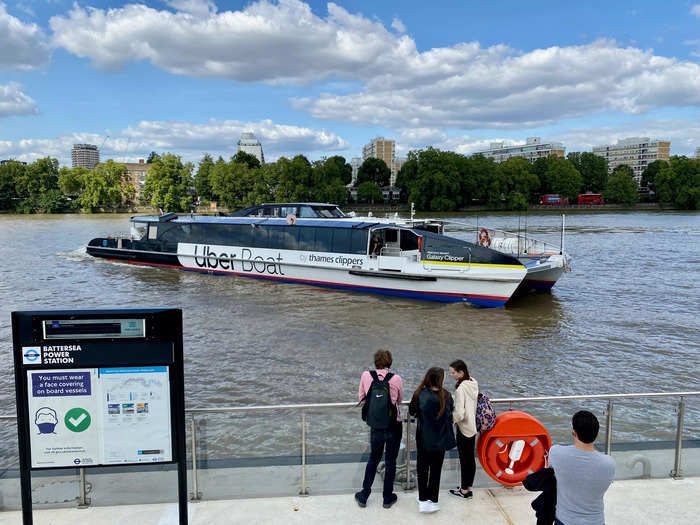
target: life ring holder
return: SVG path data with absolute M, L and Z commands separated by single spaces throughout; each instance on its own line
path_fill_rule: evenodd
M 483 247 L 487 247 L 487 248 L 491 246 L 491 239 L 489 235 L 488 231 L 486 228 L 482 228 L 479 232 L 478 236 L 479 244 L 479 245 Z
M 523 479 L 529 474 L 547 466 L 548 460 L 548 452 L 551 445 L 551 439 L 545 427 L 535 418 L 529 414 L 517 411 L 508 411 L 498 415 L 495 425 L 489 430 L 480 434 L 476 446 L 478 458 L 485 472 L 494 480 L 504 485 L 511 486 L 520 485 Z
M 287 215 L 285 219 L 288 224 L 291 225 L 295 225 L 297 220 L 297 217 L 293 214 L 291 213 Z

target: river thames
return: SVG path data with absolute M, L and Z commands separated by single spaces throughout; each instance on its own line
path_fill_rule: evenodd
M 370 366 L 376 348 L 389 348 L 394 356 L 394 371 L 403 376 L 407 398 L 430 366 L 446 367 L 455 358 L 464 358 L 483 391 L 491 397 L 678 391 L 700 390 L 700 292 L 700 214 L 691 212 L 630 212 L 626 213 L 576 213 L 567 216 L 566 249 L 572 257 L 572 272 L 564 275 L 551 293 L 518 298 L 501 309 L 481 309 L 463 304 L 448 305 L 322 289 L 314 287 L 135 266 L 93 259 L 83 249 L 90 238 L 128 232 L 129 215 L 0 215 L 0 256 L 4 264 L 0 288 L 0 339 L 4 348 L 0 373 L 1 414 L 15 414 L 10 311 L 17 310 L 164 306 L 183 308 L 186 400 L 188 408 L 222 406 L 336 402 L 355 401 L 360 372 Z M 200 423 L 206 457 L 248 456 L 298 453 L 298 414 L 276 413 L 263 416 L 211 416 Z M 673 440 L 676 401 L 624 401 L 615 407 L 615 440 Z M 343 409 L 332 415 L 310 414 L 310 452 L 363 451 L 367 432 L 357 409 Z M 529 235 L 559 243 L 560 218 L 557 214 L 503 215 L 480 215 L 479 224 L 513 231 L 527 222 Z M 603 422 L 605 402 L 598 401 L 521 407 L 543 419 L 556 439 L 567 439 L 570 415 L 579 408 L 591 408 Z M 11 420 L 0 427 L 2 467 L 16 465 L 16 426 Z M 688 398 L 686 436 L 696 435 L 700 428 L 700 399 Z M 451 220 L 475 223 L 476 216 L 450 216 Z

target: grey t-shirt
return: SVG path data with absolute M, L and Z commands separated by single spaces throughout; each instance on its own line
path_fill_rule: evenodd
M 613 480 L 615 473 L 615 463 L 612 457 L 596 451 L 585 451 L 572 446 L 553 445 L 549 452 L 549 463 L 554 470 L 557 482 L 557 493 L 556 518 L 565 525 L 604 525 L 604 505 L 603 496 Z

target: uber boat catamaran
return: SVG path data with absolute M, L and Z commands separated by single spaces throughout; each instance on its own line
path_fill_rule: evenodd
M 447 226 L 451 229 L 448 235 L 475 236 L 475 244 L 515 257 L 525 266 L 527 273 L 517 290 L 518 294 L 530 291 L 549 291 L 564 273 L 570 271 L 570 256 L 564 250 L 564 219 L 562 215 L 561 240 L 560 246 L 525 235 L 492 228 L 481 227 L 455 221 L 435 219 L 415 219 L 413 205 L 411 205 L 411 218 L 400 218 L 397 213 L 392 217 L 372 217 L 371 214 L 361 220 L 396 224 L 409 227 L 415 230 L 427 231 L 445 235 Z M 254 217 L 284 217 L 289 213 L 312 218 L 331 218 L 355 221 L 361 219 L 352 212 L 347 216 L 334 204 L 306 203 L 272 203 L 258 205 L 237 211 L 234 215 Z
M 158 216 L 136 216 L 131 218 L 131 237 L 97 238 L 90 241 L 87 250 L 90 255 L 129 263 L 181 269 L 200 272 L 243 276 L 287 282 L 445 302 L 466 302 L 485 307 L 500 307 L 506 303 L 526 275 L 526 268 L 517 258 L 479 245 L 415 227 L 367 218 L 357 219 L 347 217 L 333 205 L 301 203 L 287 205 L 273 215 L 237 213 L 232 216 L 207 216 L 169 213 Z

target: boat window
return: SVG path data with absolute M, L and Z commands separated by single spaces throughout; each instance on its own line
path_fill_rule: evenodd
M 314 206 L 313 208 L 319 217 L 330 218 L 340 218 L 345 217 L 341 210 L 334 206 L 328 207 Z
M 367 230 L 363 230 L 351 229 L 351 244 L 349 253 L 358 254 L 367 254 L 367 245 L 368 235 Z
M 257 225 L 252 229 L 249 247 L 262 248 L 268 248 L 268 230 L 264 227 Z
M 398 242 L 398 230 L 392 229 L 385 229 L 384 232 L 384 239 L 385 243 L 394 243 Z
M 290 226 L 269 226 L 265 228 L 269 231 L 269 248 L 276 249 L 295 250 L 297 245 L 297 241 L 296 237 L 298 228 Z
M 279 207 L 271 206 L 267 206 L 263 208 L 262 212 L 262 216 L 267 217 L 279 217 L 279 213 L 280 213 Z
M 401 250 L 405 251 L 418 250 L 418 235 L 411 231 L 405 230 L 400 231 L 400 246 Z
M 145 238 L 147 231 L 147 223 L 141 222 L 132 222 L 130 228 L 131 238 L 135 240 L 142 240 Z
M 315 228 L 311 227 L 298 227 L 298 250 L 305 251 L 312 251 L 314 248 Z
M 351 248 L 351 230 L 344 228 L 333 228 L 333 236 L 332 251 L 338 253 L 348 253 Z
M 315 237 L 314 247 L 314 251 L 327 252 L 332 252 L 332 238 L 333 228 L 318 227 L 320 228 L 315 228 L 316 232 Z
M 148 229 L 148 239 L 151 240 L 157 239 L 157 232 L 158 230 L 157 225 L 153 224 L 149 224 Z
M 309 206 L 301 206 L 299 209 L 299 215 L 297 215 L 301 218 L 314 218 L 318 217 L 318 216 L 314 210 Z
M 297 215 L 297 207 L 295 206 L 282 206 L 284 207 L 280 207 L 280 216 L 282 217 L 286 217 L 290 214 L 295 215 Z

